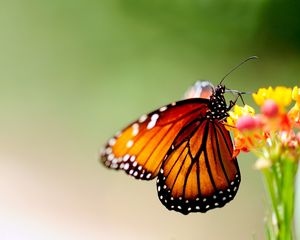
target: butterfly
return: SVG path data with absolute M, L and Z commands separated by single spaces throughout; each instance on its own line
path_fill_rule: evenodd
M 208 81 L 199 81 L 185 93 L 185 99 L 164 106 L 146 115 L 143 115 L 109 140 L 100 154 L 102 163 L 109 168 L 123 171 L 137 179 L 146 180 L 156 179 L 157 191 L 160 201 L 167 209 L 186 214 L 193 212 L 205 212 L 213 208 L 222 207 L 234 198 L 239 187 L 240 181 L 240 173 L 237 160 L 233 155 L 233 146 L 229 131 L 225 128 L 227 113 L 236 102 L 231 100 L 228 106 L 224 96 L 226 90 L 224 85 L 220 84 L 215 87 Z

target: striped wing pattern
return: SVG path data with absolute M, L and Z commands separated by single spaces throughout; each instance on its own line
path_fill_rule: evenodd
M 233 148 L 229 132 L 225 128 L 218 120 L 211 121 L 205 118 L 197 118 L 187 124 L 180 132 L 174 140 L 173 145 L 173 149 L 169 149 L 166 155 L 166 159 L 163 163 L 157 178 L 157 186 L 158 196 L 160 200 L 169 210 L 174 210 L 186 214 L 193 212 L 205 212 L 213 208 L 221 207 L 233 199 L 238 189 L 240 181 L 240 174 L 236 158 L 232 159 Z

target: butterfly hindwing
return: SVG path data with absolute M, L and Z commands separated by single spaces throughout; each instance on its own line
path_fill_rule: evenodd
M 198 118 L 186 124 L 174 140 L 172 147 L 168 152 L 166 159 L 163 163 L 157 179 L 157 188 L 159 199 L 168 209 L 177 211 L 186 214 L 193 212 L 205 212 L 212 208 L 221 207 L 233 199 L 239 186 L 240 178 L 239 170 L 236 159 L 232 159 L 233 148 L 229 133 L 225 128 L 223 124 L 217 120 L 212 121 L 205 118 Z
M 123 170 L 128 174 L 133 176 L 138 179 L 150 180 L 157 176 L 158 173 L 164 159 L 174 140 L 178 134 L 187 123 L 198 117 L 204 117 L 205 113 L 206 115 L 208 99 L 197 99 L 189 99 L 170 104 L 141 117 L 123 130 L 114 137 L 110 139 L 101 153 L 101 159 L 105 166 L 118 170 Z

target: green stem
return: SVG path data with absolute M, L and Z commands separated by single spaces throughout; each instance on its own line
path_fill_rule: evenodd
M 283 223 L 284 227 L 280 233 L 284 238 L 285 239 L 293 239 L 293 221 L 294 205 L 295 191 L 294 193 L 295 183 L 295 178 L 297 169 L 297 165 L 295 162 L 287 160 L 283 160 L 282 162 L 283 182 L 283 187 L 281 192 L 282 194 L 281 199 L 282 197 L 283 212 L 282 225 Z
M 274 181 L 274 175 L 271 166 L 271 169 L 265 169 L 263 173 L 264 173 L 264 176 L 266 185 L 266 189 L 268 193 L 271 206 L 270 205 L 271 210 L 268 214 L 268 221 L 269 231 L 268 229 L 270 239 L 274 239 L 273 237 L 277 235 L 278 229 L 277 231 L 278 225 L 276 225 L 278 224 L 273 225 L 274 219 L 276 223 L 278 223 L 278 219 L 280 218 L 278 209 L 277 204 L 277 198 L 276 194 L 278 191 L 276 181 Z
M 288 159 L 278 159 L 270 168 L 263 171 L 267 190 L 269 195 L 269 198 L 271 206 L 270 206 L 272 214 L 269 217 L 268 225 L 267 234 L 268 239 L 285 240 L 292 240 L 294 235 L 293 232 L 294 197 L 295 178 L 298 166 L 297 162 L 292 161 Z

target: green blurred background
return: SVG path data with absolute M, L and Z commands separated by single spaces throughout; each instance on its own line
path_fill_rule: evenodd
M 68 0 L 0 0 L 0 129 L 0 239 L 170 239 L 254 239 L 263 239 L 263 221 L 265 200 L 262 181 L 259 173 L 252 168 L 256 157 L 249 155 L 240 155 L 239 160 L 242 176 L 242 182 L 236 198 L 224 208 L 211 211 L 205 214 L 191 214 L 186 216 L 166 210 L 157 198 L 155 182 L 140 182 L 124 174 L 107 170 L 98 163 L 98 150 L 115 132 L 142 114 L 172 101 L 180 99 L 185 90 L 198 79 L 210 79 L 215 85 L 234 66 L 248 56 L 256 55 L 261 58 L 257 61 L 248 63 L 231 75 L 225 82 L 227 87 L 244 91 L 254 91 L 259 87 L 274 85 L 299 85 L 300 67 L 300 2 L 289 0 L 218 1 L 214 0 L 154 0 L 150 1 L 132 0 L 102 0 L 98 1 Z M 249 95 L 244 100 L 249 104 L 253 103 Z

